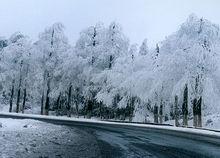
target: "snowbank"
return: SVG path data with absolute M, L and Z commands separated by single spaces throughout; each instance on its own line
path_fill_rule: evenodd
M 30 130 L 46 130 L 51 129 L 52 126 L 52 129 L 56 127 L 57 128 L 61 128 L 61 126 L 57 126 L 50 124 L 35 120 L 29 119 L 20 119 L 4 118 L 0 118 L 0 131 L 20 131 L 27 130 L 25 131 Z

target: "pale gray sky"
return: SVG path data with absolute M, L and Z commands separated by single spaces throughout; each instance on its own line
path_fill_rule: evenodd
M 97 22 L 103 22 L 106 26 L 110 24 L 111 21 L 116 21 L 122 25 L 124 33 L 129 37 L 131 43 L 141 43 L 144 38 L 147 38 L 152 47 L 155 43 L 164 39 L 168 35 L 177 30 L 181 23 L 185 21 L 189 14 L 193 13 L 197 14 L 197 16 L 206 18 L 215 23 L 220 24 L 220 0 L 0 0 L 0 36 L 9 36 L 14 32 L 19 31 L 30 36 L 33 40 L 37 39 L 39 32 L 43 31 L 45 27 L 49 26 L 56 22 L 62 22 L 66 28 L 66 33 L 71 43 L 75 42 L 79 36 L 79 32 L 86 27 L 93 25 Z

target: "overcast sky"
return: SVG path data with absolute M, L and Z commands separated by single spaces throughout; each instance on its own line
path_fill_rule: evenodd
M 193 13 L 197 14 L 197 16 L 206 18 L 215 23 L 220 24 L 220 0 L 0 0 L 0 36 L 9 36 L 14 32 L 19 31 L 31 37 L 31 39 L 36 40 L 38 36 L 39 32 L 43 31 L 45 27 L 49 26 L 56 22 L 60 22 L 64 24 L 66 28 L 65 32 L 71 43 L 75 42 L 79 36 L 79 32 L 89 26 L 94 25 L 98 22 L 103 22 L 106 26 L 110 24 L 111 21 L 116 21 L 122 25 L 124 33 L 129 37 L 131 43 L 141 43 L 144 38 L 148 39 L 150 46 L 154 46 L 155 43 L 162 40 L 167 36 L 178 29 L 181 23 L 185 21 L 189 14 Z

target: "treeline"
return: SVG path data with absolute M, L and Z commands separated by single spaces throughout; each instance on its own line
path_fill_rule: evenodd
M 0 42 L 1 54 L 1 84 L 0 89 L 2 94 L 1 99 L 2 104 L 9 105 L 9 112 L 21 112 L 30 111 L 34 113 L 39 113 L 43 115 L 48 115 L 50 111 L 54 114 L 59 115 L 74 115 L 78 116 L 83 115 L 90 118 L 91 116 L 100 117 L 104 119 L 110 119 L 115 118 L 126 119 L 131 112 L 129 108 L 120 109 L 114 105 L 114 107 L 106 107 L 101 101 L 97 101 L 95 97 L 98 91 L 98 86 L 94 84 L 91 80 L 93 76 L 107 69 L 111 69 L 116 58 L 127 53 L 128 45 L 128 40 L 123 34 L 119 25 L 113 22 L 107 29 L 101 23 L 88 28 L 81 32 L 79 39 L 74 47 L 69 44 L 64 32 L 64 25 L 57 23 L 46 29 L 44 32 L 40 33 L 38 41 L 32 43 L 28 37 L 18 32 L 12 35 L 9 39 L 1 38 Z
M 20 33 L 13 34 L 9 39 L 3 38 L 0 39 L 0 82 L 1 104 L 8 107 L 9 112 L 25 112 L 38 113 L 44 115 L 61 115 L 74 116 L 78 117 L 83 116 L 88 118 L 95 117 L 99 117 L 102 119 L 110 119 L 162 123 L 168 120 L 175 120 L 176 126 L 188 126 L 188 119 L 194 119 L 194 126 L 202 126 L 202 116 L 208 115 L 220 110 L 219 105 L 218 81 L 220 42 L 219 27 L 202 18 L 198 18 L 194 15 L 190 15 L 186 22 L 182 24 L 179 30 L 166 38 L 163 42 L 158 43 L 155 48 L 149 49 L 146 38 L 138 49 L 138 44 L 130 44 L 128 39 L 123 33 L 120 25 L 114 22 L 107 27 L 99 23 L 94 26 L 89 27 L 82 31 L 77 42 L 73 45 L 69 44 L 68 40 L 64 33 L 64 26 L 59 23 L 52 25 L 39 34 L 39 39 L 33 43 L 27 36 Z

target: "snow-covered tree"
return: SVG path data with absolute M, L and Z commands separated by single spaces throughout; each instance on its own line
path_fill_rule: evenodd
M 141 44 L 138 51 L 137 44 L 130 45 L 128 39 L 124 34 L 120 25 L 113 21 L 107 28 L 101 23 L 88 27 L 81 32 L 79 38 L 74 46 L 69 45 L 68 41 L 64 33 L 64 28 L 62 24 L 56 23 L 47 29 L 39 35 L 39 39 L 33 43 L 25 36 L 20 33 L 15 33 L 8 39 L 4 38 L 0 38 L 0 86 L 1 98 L 9 102 L 10 108 L 9 112 L 13 110 L 12 105 L 16 102 L 16 112 L 23 111 L 27 108 L 26 103 L 34 105 L 41 105 L 41 108 L 37 107 L 42 114 L 48 114 L 50 110 L 56 110 L 56 114 L 66 114 L 69 116 L 73 113 L 77 115 L 97 116 L 108 118 L 127 119 L 137 121 L 152 122 L 154 118 L 156 123 L 161 123 L 165 120 L 170 119 L 175 119 L 176 126 L 180 126 L 180 119 L 183 119 L 183 125 L 187 126 L 189 118 L 194 118 L 194 126 L 202 126 L 202 116 L 220 112 L 220 102 L 219 98 L 220 94 L 220 52 L 220 43 L 219 26 L 214 24 L 203 18 L 199 18 L 194 15 L 190 15 L 188 19 L 182 24 L 178 30 L 169 36 L 163 41 L 158 43 L 155 48 L 149 49 L 146 38 Z
M 64 52 L 68 50 L 69 46 L 68 41 L 65 35 L 64 34 L 64 26 L 60 23 L 56 23 L 51 26 L 51 27 L 44 29 L 46 30 L 39 35 L 39 39 L 35 44 L 37 50 L 41 56 L 40 55 L 41 61 L 42 62 L 38 64 L 41 64 L 42 74 L 42 87 L 41 108 L 41 114 L 43 114 L 44 109 L 47 116 L 50 108 L 50 98 L 54 96 L 50 96 L 50 95 L 54 94 L 52 92 L 55 87 L 56 90 L 55 84 L 56 86 L 54 75 L 55 71 L 58 66 L 58 65 L 62 63 L 62 56 Z
M 141 45 L 139 49 L 139 54 L 142 55 L 147 55 L 149 53 L 148 42 L 147 44 L 147 39 L 144 39 L 144 40 Z
M 14 33 L 10 38 L 8 42 L 8 46 L 3 49 L 1 66 L 2 68 L 2 81 L 5 88 L 3 93 L 10 93 L 10 105 L 9 110 L 11 113 L 12 109 L 13 99 L 16 98 L 16 112 L 20 112 L 19 111 L 24 109 L 25 107 L 26 95 L 26 89 L 29 72 L 30 63 L 31 63 L 30 59 L 31 51 L 30 53 L 31 48 L 31 44 L 27 37 L 26 37 L 20 33 Z M 24 95 L 23 100 L 22 107 L 20 107 L 20 103 L 21 95 L 22 94 Z M 10 90 L 8 89 L 10 86 Z

